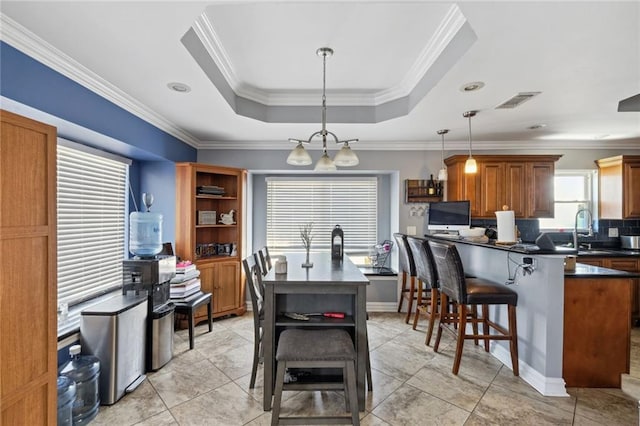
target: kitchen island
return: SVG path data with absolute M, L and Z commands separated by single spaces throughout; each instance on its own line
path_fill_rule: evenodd
M 577 254 L 575 250 L 563 248 L 559 250 L 542 250 L 531 244 L 508 246 L 472 242 L 461 239 L 445 239 L 456 244 L 466 273 L 482 278 L 501 283 L 507 283 L 511 289 L 518 293 L 517 320 L 520 376 L 544 396 L 568 396 L 563 372 L 565 307 L 565 274 L 564 263 L 566 255 Z M 511 369 L 510 353 L 506 342 L 495 341 L 491 343 L 490 353 Z M 500 324 L 507 326 L 507 313 L 505 307 L 495 306 L 490 308 L 490 315 Z M 584 316 L 581 321 L 600 321 L 600 315 L 619 315 L 614 306 L 607 311 L 596 311 Z M 589 279 L 611 279 L 612 273 L 603 269 L 591 270 Z M 522 268 L 518 266 L 524 264 L 524 258 L 531 258 L 534 268 L 532 274 L 524 274 Z M 616 271 L 631 279 L 637 275 Z M 580 277 L 574 273 L 571 279 Z

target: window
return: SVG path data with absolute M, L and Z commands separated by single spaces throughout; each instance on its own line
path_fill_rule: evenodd
M 345 253 L 367 252 L 370 247 L 376 244 L 377 236 L 378 182 L 376 177 L 363 177 L 355 178 L 319 177 L 315 178 L 305 177 L 269 177 L 267 181 L 267 246 L 281 252 L 303 250 L 299 228 L 302 224 L 314 222 L 312 250 L 329 250 L 332 230 L 337 223 L 344 229 L 344 245 Z
M 57 155 L 57 238 L 58 303 L 66 303 L 71 306 L 118 288 L 122 286 L 122 266 L 125 250 L 126 189 L 128 169 L 128 164 L 125 160 L 79 145 L 59 139 Z
M 540 229 L 557 230 L 573 230 L 578 210 L 582 208 L 588 208 L 596 218 L 594 207 L 594 193 L 593 186 L 596 181 L 595 176 L 595 171 L 590 170 L 586 171 L 578 170 L 563 170 L 556 171 L 554 179 L 555 213 L 555 218 L 539 219 L 539 223 Z M 587 215 L 580 215 L 578 218 L 578 228 L 583 230 L 588 228 L 588 219 Z

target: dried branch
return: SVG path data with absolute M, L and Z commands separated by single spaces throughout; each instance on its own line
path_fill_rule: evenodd
M 299 226 L 300 232 L 300 236 L 302 240 L 304 246 L 306 250 L 310 249 L 313 238 L 312 232 L 313 228 L 313 222 L 309 222 L 309 223 L 302 225 Z

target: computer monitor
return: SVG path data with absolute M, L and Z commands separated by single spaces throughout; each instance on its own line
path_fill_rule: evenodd
M 470 228 L 471 221 L 470 204 L 469 200 L 453 201 L 433 202 L 429 204 L 427 224 L 426 231 L 456 231 L 462 229 L 466 229 Z

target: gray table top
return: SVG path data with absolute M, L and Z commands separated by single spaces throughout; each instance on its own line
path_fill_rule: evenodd
M 286 255 L 287 261 L 287 274 L 276 274 L 274 266 L 263 279 L 264 285 L 272 285 L 278 283 L 285 283 L 289 284 L 302 283 L 327 284 L 353 284 L 357 285 L 368 284 L 369 281 L 356 265 L 347 256 L 341 261 L 332 261 L 331 256 L 329 252 L 319 252 L 310 254 L 310 261 L 314 264 L 311 268 L 301 267 L 306 258 L 306 253 L 301 252 L 299 253 L 289 253 Z

